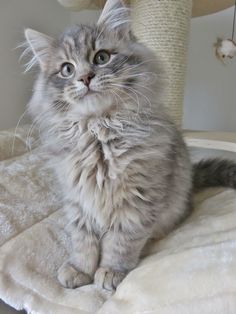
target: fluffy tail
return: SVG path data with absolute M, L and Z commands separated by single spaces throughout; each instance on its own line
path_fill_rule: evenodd
M 224 159 L 219 159 L 209 159 L 203 160 L 195 164 L 193 170 L 193 184 L 194 190 L 199 190 L 203 188 L 212 187 L 228 187 L 236 189 L 236 162 Z

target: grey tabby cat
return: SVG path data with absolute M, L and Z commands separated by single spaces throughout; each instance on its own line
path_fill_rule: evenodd
M 129 11 L 120 0 L 108 0 L 97 24 L 93 26 L 80 25 L 67 29 L 57 40 L 27 28 L 25 35 L 33 57 L 28 64 L 29 68 L 38 63 L 40 70 L 29 106 L 30 113 L 40 126 L 42 142 L 50 154 L 56 173 L 63 188 L 65 207 L 68 217 L 73 249 L 70 259 L 63 264 L 58 272 L 58 278 L 63 287 L 74 288 L 94 282 L 99 286 L 109 290 L 115 289 L 129 271 L 137 266 L 142 250 L 149 239 L 163 237 L 182 221 L 190 213 L 191 207 L 192 182 L 196 181 L 196 187 L 212 185 L 235 185 L 236 168 L 234 164 L 215 161 L 202 162 L 196 166 L 194 181 L 189 155 L 180 133 L 163 109 L 160 99 L 160 93 L 163 87 L 161 76 L 162 71 L 159 62 L 151 51 L 136 40 L 131 31 Z M 228 181 L 229 173 L 232 179 Z

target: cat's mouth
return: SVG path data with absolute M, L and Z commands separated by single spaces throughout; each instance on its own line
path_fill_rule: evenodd
M 89 89 L 88 89 L 87 93 L 84 95 L 91 95 L 96 94 L 99 92 Z
M 84 97 L 98 94 L 98 92 L 93 90 L 90 88 L 88 88 L 86 92 L 82 95 L 82 98 L 84 98 Z
M 100 93 L 96 90 L 92 89 L 89 87 L 85 87 L 81 90 L 76 92 L 76 94 L 74 96 L 75 99 L 79 100 L 79 99 L 81 100 L 86 98 L 90 96 L 94 96 L 99 94 Z

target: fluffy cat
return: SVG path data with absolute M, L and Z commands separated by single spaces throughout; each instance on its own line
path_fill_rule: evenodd
M 108 0 L 97 24 L 93 26 L 78 25 L 67 29 L 57 40 L 30 29 L 24 32 L 33 57 L 28 64 L 28 69 L 37 64 L 40 70 L 36 81 L 32 98 L 28 106 L 32 117 L 37 119 L 41 132 L 42 143 L 47 151 L 51 152 L 51 160 L 63 189 L 65 207 L 68 217 L 73 249 L 70 259 L 63 264 L 58 272 L 58 278 L 62 285 L 68 288 L 74 288 L 94 282 L 99 286 L 109 290 L 115 289 L 129 271 L 138 264 L 142 249 L 149 239 L 163 237 L 184 219 L 191 212 L 191 196 L 194 181 L 197 187 L 222 184 L 235 186 L 236 165 L 230 163 L 214 161 L 203 162 L 195 166 L 194 180 L 189 155 L 181 135 L 164 110 L 160 100 L 160 93 L 163 88 L 161 77 L 161 67 L 154 54 L 134 37 L 131 30 L 129 11 L 120 0 Z M 231 184 L 227 179 L 231 173 Z

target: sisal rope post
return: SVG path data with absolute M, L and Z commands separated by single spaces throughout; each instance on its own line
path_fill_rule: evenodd
M 131 0 L 131 4 L 133 8 L 133 29 L 136 36 L 156 53 L 160 61 L 163 62 L 168 82 L 165 94 L 165 103 L 170 114 L 178 126 L 182 125 L 183 105 L 185 78 L 187 59 L 188 33 L 189 34 L 192 5 L 192 0 Z

